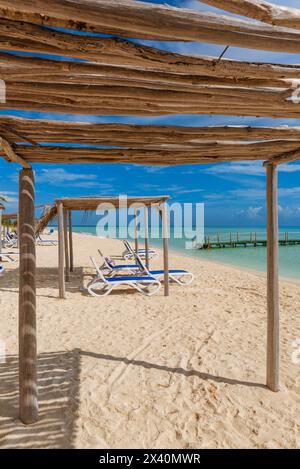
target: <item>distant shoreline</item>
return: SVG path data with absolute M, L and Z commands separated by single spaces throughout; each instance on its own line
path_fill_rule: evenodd
M 183 250 L 177 247 L 170 245 L 169 248 L 172 252 L 184 258 L 191 258 L 200 262 L 210 265 L 214 265 L 216 264 L 225 267 L 229 267 L 234 269 L 238 271 L 246 272 L 257 276 L 261 278 L 266 277 L 266 271 L 264 271 L 257 269 L 241 265 L 239 265 L 229 262 L 224 262 L 221 260 L 213 259 L 213 260 L 202 257 L 194 253 L 199 251 L 195 249 L 191 250 Z M 280 275 L 280 280 L 286 282 L 291 283 L 297 286 L 300 286 L 300 279 L 294 277 L 290 277 L 285 275 Z M 88 236 L 95 237 L 98 235 L 88 232 L 84 232 L 74 231 L 74 234 L 84 236 Z M 163 249 L 159 245 L 155 243 L 155 248 L 159 250 Z M 113 240 L 113 238 L 105 237 L 99 237 L 99 239 L 109 239 Z M 78 225 L 77 228 L 81 228 L 83 226 Z M 267 248 L 259 248 L 264 250 Z M 114 240 L 119 241 L 117 238 Z M 244 249 L 242 248 L 236 248 L 239 249 Z M 251 249 L 256 249 L 254 248 L 248 248 Z

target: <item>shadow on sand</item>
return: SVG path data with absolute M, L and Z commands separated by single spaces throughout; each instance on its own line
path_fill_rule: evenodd
M 57 293 L 55 292 L 49 296 L 56 298 L 58 295 L 58 268 L 36 268 L 36 276 L 37 296 L 48 296 L 40 292 L 39 289 L 48 288 L 57 290 Z M 66 283 L 66 291 L 71 293 L 80 291 L 86 280 L 92 277 L 92 273 L 87 273 L 86 269 L 78 266 L 70 276 L 70 281 Z M 5 275 L 0 277 L 0 291 L 4 291 L 13 292 L 19 288 L 19 270 L 17 266 L 15 269 L 9 270 L 6 271 Z
M 125 356 L 118 356 L 75 349 L 69 352 L 57 352 L 40 354 L 38 360 L 39 412 L 39 421 L 35 424 L 28 426 L 23 425 L 18 418 L 18 360 L 16 356 L 8 356 L 5 363 L 0 364 L 0 448 L 74 448 L 76 439 L 76 421 L 78 416 L 81 367 L 81 361 L 86 357 L 95 358 L 98 367 L 106 361 L 121 363 L 127 366 L 140 367 L 146 369 L 153 369 L 183 376 L 187 378 L 192 376 L 197 378 L 201 381 L 209 381 L 226 384 L 232 386 L 243 386 L 251 388 L 267 388 L 264 384 L 227 377 L 214 375 L 200 370 L 187 369 L 149 362 L 142 360 L 130 359 Z
M 39 408 L 39 421 L 35 424 L 27 426 L 23 425 L 18 417 L 18 360 L 16 356 L 8 356 L 5 363 L 0 363 L 0 448 L 72 448 L 76 433 L 75 425 L 78 409 L 80 374 L 80 353 L 76 350 L 69 352 L 44 353 L 39 355 L 38 362 Z

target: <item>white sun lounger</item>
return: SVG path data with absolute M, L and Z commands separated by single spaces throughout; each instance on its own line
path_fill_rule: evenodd
M 190 285 L 194 280 L 194 274 L 190 272 L 183 269 L 169 269 L 169 276 L 170 280 L 175 282 L 181 285 Z M 139 255 L 134 252 L 133 250 L 133 254 L 140 268 L 140 272 L 145 274 L 150 275 L 161 280 L 163 279 L 164 275 L 164 270 L 148 270 L 142 261 Z
M 1 259 L 5 258 L 8 262 L 17 262 L 19 258 L 19 253 L 17 252 L 1 252 L 0 255 L 0 259 L 3 258 Z
M 11 237 L 7 235 L 6 234 L 5 239 L 3 244 L 9 248 L 11 248 L 17 246 L 18 240 L 18 238 L 13 236 L 14 237 Z
M 149 275 L 127 276 L 109 277 L 105 277 L 102 272 L 99 268 L 94 258 L 90 257 L 91 260 L 96 270 L 97 276 L 87 285 L 87 291 L 93 296 L 98 297 L 102 296 L 106 296 L 116 287 L 124 285 L 129 286 L 135 289 L 140 293 L 147 296 L 151 296 L 158 292 L 161 286 L 159 280 Z M 155 287 L 150 292 L 149 287 Z M 100 289 L 97 293 L 97 290 L 100 286 Z
M 50 246 L 57 246 L 58 242 L 58 240 L 44 239 L 39 235 L 38 235 L 36 239 L 36 243 L 39 245 Z
M 107 275 L 111 277 L 111 276 L 118 275 L 125 272 L 130 274 L 134 274 L 138 271 L 140 271 L 140 267 L 136 264 L 115 264 L 113 260 L 110 258 L 103 255 L 100 249 L 98 249 L 98 251 L 103 263 L 100 269 L 106 273 Z
M 126 249 L 123 253 L 123 258 L 126 260 L 130 260 L 134 258 L 134 257 L 133 253 L 137 252 L 132 247 L 128 241 L 124 240 L 123 242 L 125 246 Z M 149 259 L 157 258 L 159 257 L 159 253 L 153 249 L 149 249 Z M 142 248 L 140 248 L 137 253 L 141 258 L 145 259 L 146 257 L 146 250 Z

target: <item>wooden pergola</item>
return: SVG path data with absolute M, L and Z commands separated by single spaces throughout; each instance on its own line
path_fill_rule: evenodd
M 168 214 L 166 206 L 169 196 L 135 197 L 130 197 L 126 198 L 126 205 L 123 204 L 122 197 L 105 197 L 87 197 L 67 198 L 57 199 L 56 202 L 58 225 L 59 281 L 59 298 L 66 298 L 66 293 L 65 282 L 69 280 L 69 272 L 73 272 L 74 266 L 73 233 L 72 211 L 95 211 L 101 206 L 107 210 L 114 209 L 118 210 L 134 208 L 135 236 L 135 249 L 138 250 L 138 231 L 137 226 L 138 214 L 138 210 L 144 209 L 144 229 L 145 251 L 146 265 L 149 269 L 149 242 L 148 219 L 148 209 L 158 209 L 161 217 L 162 223 L 164 271 L 164 292 L 165 296 L 169 296 L 169 266 L 168 243 Z
M 122 38 L 147 39 L 162 41 L 203 41 L 216 44 L 287 53 L 300 53 L 300 10 L 279 7 L 260 0 L 202 0 L 213 6 L 259 20 L 255 22 L 227 16 L 129 0 L 48 0 L 46 14 L 44 0 L 0 0 L 0 50 L 0 75 L 6 85 L 6 103 L 0 105 L 1 109 L 110 115 L 158 116 L 176 114 L 204 114 L 293 118 L 300 118 L 299 90 L 300 66 L 245 62 L 218 58 L 181 55 L 139 44 Z M 268 303 L 267 326 L 267 386 L 273 391 L 279 391 L 279 317 L 277 168 L 279 164 L 297 160 L 300 156 L 300 127 L 209 127 L 191 128 L 168 126 L 141 126 L 50 121 L 41 119 L 32 120 L 0 116 L 0 153 L 7 161 L 21 164 L 19 191 L 20 284 L 19 294 L 20 417 L 25 424 L 38 420 L 36 340 L 35 234 L 34 225 L 35 184 L 32 163 L 124 163 L 156 165 L 211 163 L 246 160 L 264 160 L 267 177 L 267 211 L 268 252 L 267 299 Z M 103 37 L 93 33 L 106 33 L 113 37 Z M 68 30 L 74 30 L 82 34 L 73 34 Z M 33 54 L 44 54 L 42 58 Z

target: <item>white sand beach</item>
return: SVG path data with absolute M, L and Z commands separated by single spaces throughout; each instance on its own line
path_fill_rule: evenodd
M 67 287 L 67 300 L 58 300 L 57 263 L 57 247 L 37 246 L 37 302 L 40 408 L 40 418 L 37 424 L 25 426 L 18 420 L 18 278 L 16 265 L 5 263 L 8 272 L 0 280 L 0 339 L 6 342 L 7 360 L 0 365 L 0 448 L 277 448 L 295 448 L 300 446 L 300 364 L 292 362 L 293 341 L 300 338 L 300 285 L 282 280 L 280 286 L 281 324 L 281 393 L 272 393 L 265 386 L 266 338 L 266 282 L 263 275 L 170 253 L 171 266 L 185 268 L 195 273 L 195 282 L 187 288 L 172 284 L 169 298 L 163 297 L 163 288 L 157 296 L 147 298 L 134 291 L 121 289 L 104 298 L 92 298 L 79 289 L 93 274 L 88 255 L 96 256 L 99 247 L 107 254 L 120 256 L 123 249 L 122 242 L 74 234 L 75 270 Z M 152 266 L 162 266 L 161 256 Z

